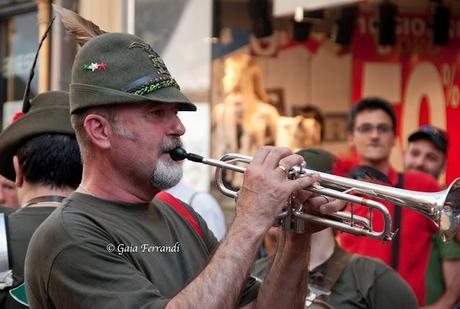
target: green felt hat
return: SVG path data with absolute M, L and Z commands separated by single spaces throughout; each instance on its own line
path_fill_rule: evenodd
M 162 59 L 148 44 L 138 37 L 130 34 L 122 33 L 105 33 L 90 40 L 80 49 L 73 64 L 70 88 L 70 95 L 71 113 L 77 113 L 87 108 L 108 105 L 148 102 L 177 103 L 179 110 L 195 111 L 196 107 L 182 93 L 178 84 L 171 76 Z
M 319 148 L 311 147 L 310 148 L 306 148 L 298 151 L 297 154 L 301 155 L 304 159 L 306 163 L 306 168 L 314 170 L 320 172 L 328 173 L 332 173 L 336 161 L 336 157 L 331 153 L 325 150 Z
M 59 91 L 45 92 L 35 97 L 30 103 L 30 109 L 25 112 L 21 117 L 14 121 L 1 132 L 0 137 L 0 174 L 12 181 L 16 180 L 13 164 L 13 157 L 24 143 L 33 137 L 43 134 L 62 134 L 75 135 L 70 121 L 69 96 L 67 92 Z

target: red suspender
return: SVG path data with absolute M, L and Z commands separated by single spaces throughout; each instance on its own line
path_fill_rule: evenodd
M 190 224 L 202 240 L 203 236 L 202 231 L 196 220 L 193 216 L 181 202 L 169 193 L 164 191 L 163 191 L 154 196 L 158 199 L 164 202 L 173 208 Z

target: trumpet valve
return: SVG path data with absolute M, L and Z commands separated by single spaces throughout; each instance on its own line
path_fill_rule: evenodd
M 305 220 L 296 216 L 293 216 L 292 229 L 298 234 L 303 234 L 305 231 Z

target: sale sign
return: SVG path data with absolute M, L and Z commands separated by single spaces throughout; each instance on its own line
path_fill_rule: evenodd
M 398 126 L 397 131 L 403 142 L 407 141 L 407 137 L 421 125 L 428 123 L 447 131 L 449 140 L 448 161 L 446 177 L 446 183 L 450 183 L 454 179 L 460 176 L 460 162 L 457 158 L 460 154 L 460 106 L 460 26 L 460 19 L 453 19 L 451 23 L 450 40 L 447 46 L 433 46 L 431 36 L 431 29 L 426 16 L 414 15 L 402 15 L 398 16 L 397 37 L 397 43 L 393 46 L 378 46 L 377 20 L 374 15 L 364 15 L 359 16 L 352 47 L 353 53 L 353 85 L 352 94 L 354 103 L 364 96 L 377 96 L 385 98 L 393 104 L 398 116 Z

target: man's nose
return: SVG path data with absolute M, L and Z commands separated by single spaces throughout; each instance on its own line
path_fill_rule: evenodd
M 416 168 L 419 168 L 424 166 L 424 163 L 425 161 L 423 157 L 420 156 L 418 157 L 414 160 L 414 164 Z
M 379 139 L 380 137 L 380 135 L 377 128 L 373 128 L 370 133 L 370 137 L 373 139 Z
M 186 129 L 179 117 L 176 114 L 175 117 L 172 122 L 170 126 L 169 131 L 168 133 L 171 135 L 175 135 L 180 136 L 184 135 L 186 131 Z

